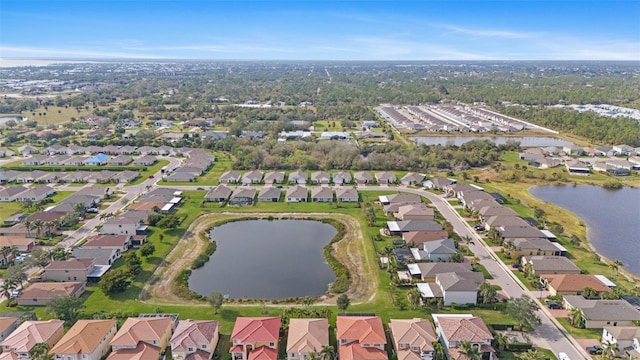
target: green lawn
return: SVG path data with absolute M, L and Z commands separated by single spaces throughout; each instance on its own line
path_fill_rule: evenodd
M 140 176 L 134 180 L 134 181 L 125 185 L 125 186 L 136 185 L 141 183 L 146 180 L 149 176 L 153 175 L 160 171 L 162 167 L 168 165 L 170 161 L 166 160 L 160 159 L 153 165 L 146 167 L 146 170 L 140 172 Z
M 602 336 L 602 329 L 584 329 L 576 328 L 570 325 L 568 318 L 557 318 L 558 322 L 563 325 L 564 328 L 574 337 L 578 339 L 584 338 L 591 339 L 595 339 L 600 340 Z
M 17 213 L 22 212 L 22 206 L 17 202 L 2 202 L 0 206 L 0 223 L 1 225 L 4 221 L 4 220 L 13 215 Z

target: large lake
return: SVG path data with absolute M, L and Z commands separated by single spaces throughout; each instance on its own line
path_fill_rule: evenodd
M 624 269 L 640 276 L 640 188 L 632 188 L 626 187 L 616 190 L 608 190 L 598 186 L 549 185 L 530 188 L 529 191 L 533 196 L 566 209 L 581 218 L 587 226 L 587 239 L 600 254 L 612 260 L 621 260 L 624 264 Z
M 194 271 L 189 278 L 189 288 L 206 297 L 215 290 L 234 299 L 246 298 L 255 299 L 282 299 L 290 297 L 319 296 L 326 293 L 329 284 L 336 279 L 331 267 L 327 264 L 323 254 L 323 247 L 338 233 L 333 226 L 318 221 L 304 220 L 248 220 L 224 224 L 211 230 L 211 238 L 217 242 L 217 249 L 205 266 Z
M 409 138 L 418 145 L 422 144 L 429 145 L 441 145 L 445 146 L 450 145 L 454 145 L 459 146 L 467 142 L 474 140 L 488 140 L 493 142 L 498 145 L 506 144 L 508 142 L 519 142 L 521 147 L 548 147 L 553 146 L 555 147 L 570 146 L 574 144 L 565 140 L 549 137 L 528 137 L 486 136 L 417 136 Z

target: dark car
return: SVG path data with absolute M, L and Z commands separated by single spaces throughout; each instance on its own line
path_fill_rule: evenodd
M 603 348 L 599 345 L 596 345 L 592 346 L 586 347 L 586 350 L 592 355 L 601 354 L 603 350 Z
M 549 302 L 547 305 L 549 309 L 563 309 L 562 304 L 555 302 Z
M 520 263 L 516 262 L 514 263 L 512 263 L 511 266 L 512 268 L 517 269 L 521 268 L 523 266 Z
M 477 231 L 481 231 L 485 229 L 483 226 L 479 225 L 475 225 L 474 228 Z

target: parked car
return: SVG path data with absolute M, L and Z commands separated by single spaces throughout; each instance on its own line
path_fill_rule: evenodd
M 475 225 L 474 228 L 476 231 L 482 231 L 486 229 L 481 225 Z
M 10 298 L 15 298 L 20 295 L 21 290 L 17 289 L 13 290 L 12 290 L 10 294 Z
M 549 302 L 547 305 L 549 309 L 563 309 L 562 304 L 555 302 Z
M 511 267 L 515 269 L 518 269 L 522 267 L 522 265 L 520 263 L 516 262 L 515 262 L 511 264 Z
M 592 346 L 586 347 L 586 350 L 592 355 L 601 354 L 603 350 L 603 348 L 599 345 L 596 345 Z
M 559 352 L 558 355 L 558 360 L 571 360 L 566 353 L 563 352 Z

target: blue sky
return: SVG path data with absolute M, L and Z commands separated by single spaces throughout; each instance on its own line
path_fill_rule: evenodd
M 0 58 L 142 58 L 292 60 L 620 60 L 640 60 L 640 1 L 610 0 L 555 1 L 527 0 L 484 1 L 480 0 L 414 1 L 392 0 L 316 1 L 222 1 L 210 0 L 190 1 L 85 0 L 81 1 L 50 0 L 44 1 L 18 0 L 1 0 L 0 5 Z

